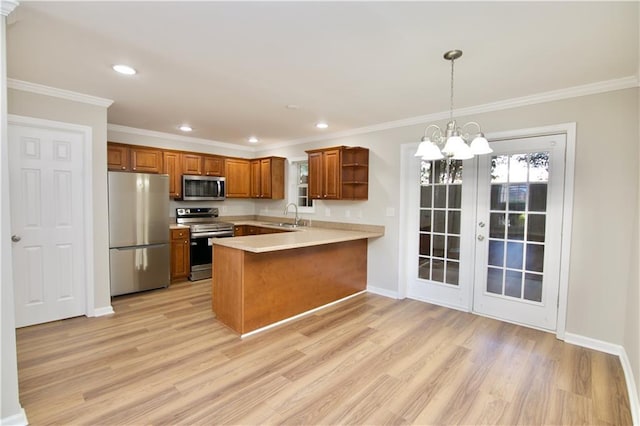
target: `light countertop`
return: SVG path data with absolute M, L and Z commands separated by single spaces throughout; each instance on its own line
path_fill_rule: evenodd
M 188 225 L 171 224 L 170 227 L 170 229 L 190 229 Z
M 248 225 L 286 230 L 287 232 L 226 238 L 212 239 L 213 244 L 256 253 L 275 251 L 335 243 L 363 239 L 382 237 L 385 231 L 373 230 L 369 231 L 336 229 L 321 227 L 300 227 L 291 229 L 269 224 L 265 222 L 252 220 L 244 220 L 240 221 L 233 221 L 234 225 Z

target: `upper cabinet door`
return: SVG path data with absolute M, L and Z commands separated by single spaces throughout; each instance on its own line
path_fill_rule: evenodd
M 182 156 L 183 158 L 183 162 L 182 173 L 189 175 L 202 175 L 202 156 L 193 154 L 184 153 Z
M 163 154 L 163 173 L 168 174 L 169 176 L 169 197 L 180 199 L 182 191 L 182 155 L 178 152 L 165 151 Z
M 341 149 L 331 149 L 323 152 L 323 169 L 324 177 L 323 181 L 324 199 L 340 199 L 341 193 L 340 191 L 341 187 L 341 163 L 340 159 Z
M 262 159 L 259 161 L 260 165 L 260 190 L 262 198 L 272 198 L 272 184 L 271 163 L 271 159 L 266 159 Z
M 226 194 L 227 198 L 250 198 L 250 160 L 227 158 L 225 161 Z
M 149 173 L 160 173 L 162 169 L 162 151 L 158 149 L 135 147 L 131 147 L 131 170 L 136 172 Z
M 309 175 L 308 180 L 308 196 L 313 199 L 322 199 L 324 194 L 322 188 L 323 175 L 322 156 L 322 152 L 313 152 L 308 154 L 308 171 Z
M 260 198 L 263 196 L 262 192 L 261 177 L 262 179 L 261 168 L 261 160 L 250 160 L 250 194 L 252 198 Z
M 130 151 L 128 146 L 111 143 L 108 143 L 107 147 L 108 161 L 108 170 L 119 171 L 129 171 L 130 155 Z
M 224 176 L 224 157 L 212 156 L 207 155 L 203 157 L 204 174 L 207 176 Z

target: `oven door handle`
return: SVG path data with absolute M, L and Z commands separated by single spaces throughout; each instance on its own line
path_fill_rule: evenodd
M 225 231 L 221 232 L 200 232 L 192 233 L 190 238 L 193 240 L 193 239 L 202 238 L 210 238 L 229 237 L 233 236 L 233 235 L 232 231 Z

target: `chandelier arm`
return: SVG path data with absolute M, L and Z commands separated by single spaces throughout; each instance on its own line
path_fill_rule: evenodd
M 434 139 L 437 139 L 432 142 L 439 142 L 442 137 L 442 131 L 439 126 L 435 125 L 436 124 L 431 124 L 425 129 L 424 134 L 425 137 L 429 136 Z M 428 136 L 429 129 L 432 129 L 433 127 L 434 131 L 429 135 Z
M 465 123 L 461 128 L 466 140 L 469 137 L 470 133 L 464 131 L 467 126 L 474 125 L 477 127 L 478 131 L 478 133 L 482 133 L 482 130 L 480 124 L 476 122 L 472 121 Z

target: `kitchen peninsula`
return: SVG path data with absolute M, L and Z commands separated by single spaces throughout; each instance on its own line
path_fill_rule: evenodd
M 367 274 L 367 239 L 381 237 L 384 233 L 384 226 L 366 226 L 358 230 L 349 230 L 309 227 L 301 227 L 289 232 L 218 239 L 213 240 L 214 248 L 212 306 L 218 320 L 237 332 L 243 335 L 297 315 L 339 300 L 365 290 Z M 277 226 L 259 222 L 258 226 Z

